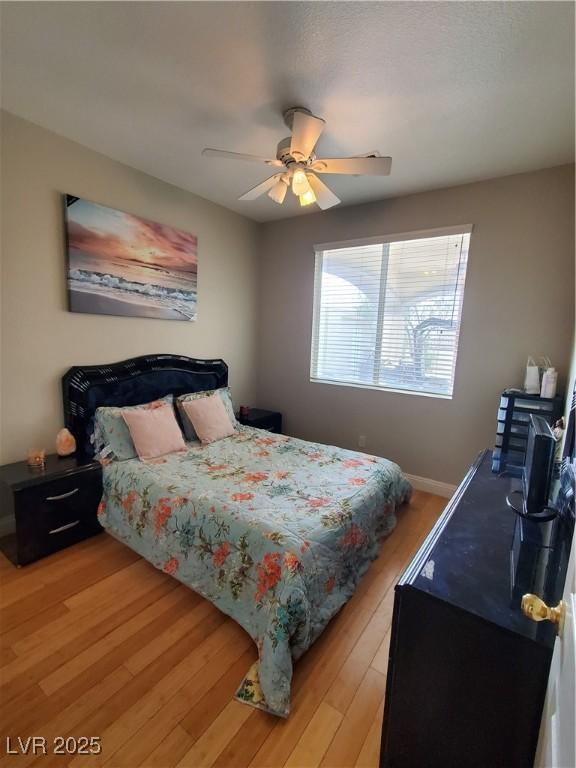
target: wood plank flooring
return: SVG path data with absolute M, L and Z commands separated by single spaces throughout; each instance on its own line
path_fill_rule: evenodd
M 248 635 L 235 623 L 189 589 L 159 571 L 104 533 L 24 569 L 16 569 L 0 554 L 0 723 L 2 763 L 6 766 L 57 766 L 178 768 L 281 768 L 377 768 L 395 581 L 445 506 L 445 499 L 416 491 L 411 504 L 400 512 L 398 524 L 354 596 L 295 667 L 292 691 L 292 713 L 284 721 L 235 701 L 233 695 L 257 653 Z M 101 755 L 54 755 L 50 744 L 56 736 L 99 736 L 103 747 Z M 17 745 L 17 737 L 44 736 L 48 741 L 48 755 L 6 754 L 6 735 Z

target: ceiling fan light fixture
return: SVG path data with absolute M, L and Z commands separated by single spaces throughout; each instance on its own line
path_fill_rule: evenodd
M 313 190 L 311 188 L 303 194 L 299 196 L 299 200 L 301 208 L 302 207 L 309 205 L 316 202 L 316 196 Z
M 284 180 L 280 179 L 273 186 L 268 193 L 268 195 L 272 200 L 278 204 L 282 204 L 285 198 L 287 192 L 288 186 Z
M 292 181 L 292 189 L 293 193 L 297 196 L 301 196 L 307 193 L 312 191 L 308 180 L 304 171 L 300 168 L 293 172 Z
M 326 210 L 342 202 L 322 180 L 323 174 L 358 176 L 390 176 L 392 157 L 382 157 L 378 151 L 347 157 L 318 158 L 316 145 L 325 127 L 325 121 L 303 107 L 292 107 L 283 114 L 291 135 L 278 143 L 275 159 L 206 147 L 201 154 L 210 157 L 258 162 L 281 170 L 245 192 L 238 199 L 242 201 L 252 201 L 266 194 L 280 206 L 285 200 L 288 188 L 290 188 L 302 207 L 316 203 L 321 210 Z

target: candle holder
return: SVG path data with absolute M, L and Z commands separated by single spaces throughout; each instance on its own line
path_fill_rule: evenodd
M 46 453 L 45 449 L 29 449 L 27 453 L 27 463 L 30 468 L 38 469 L 42 469 L 45 467 L 46 459 Z

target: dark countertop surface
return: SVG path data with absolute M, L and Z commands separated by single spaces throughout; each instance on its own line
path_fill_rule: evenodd
M 491 470 L 491 451 L 486 451 L 479 459 L 470 481 L 452 512 L 447 508 L 447 516 L 440 519 L 417 557 L 401 578 L 399 586 L 408 585 L 474 614 L 507 630 L 548 646 L 554 646 L 555 630 L 550 622 L 534 622 L 523 615 L 520 605 L 522 594 L 534 592 L 550 605 L 555 605 L 561 597 L 570 545 L 570 534 L 562 524 L 525 522 L 506 505 L 506 497 L 509 492 L 520 488 L 520 480 L 495 474 Z

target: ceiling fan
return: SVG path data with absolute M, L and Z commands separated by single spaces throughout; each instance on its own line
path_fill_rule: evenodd
M 210 148 L 205 148 L 201 153 L 206 156 L 257 162 L 261 162 L 269 166 L 283 169 L 240 196 L 240 200 L 253 200 L 265 193 L 276 203 L 283 204 L 289 185 L 303 207 L 316 202 L 321 209 L 327 209 L 341 202 L 316 174 L 376 175 L 390 175 L 392 157 L 381 157 L 378 152 L 372 152 L 365 155 L 345 158 L 318 158 L 314 151 L 316 145 L 325 125 L 325 120 L 315 116 L 307 109 L 295 106 L 284 113 L 284 122 L 291 131 L 291 136 L 281 141 L 278 145 L 275 159 L 268 159 L 252 155 Z

